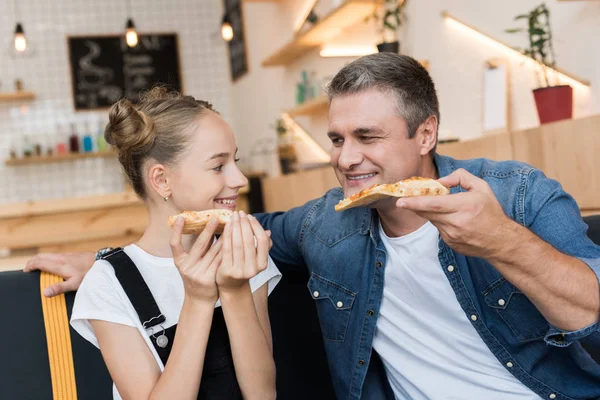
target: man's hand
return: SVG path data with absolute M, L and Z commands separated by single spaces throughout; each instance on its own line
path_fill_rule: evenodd
M 398 207 L 411 210 L 432 222 L 438 229 L 444 241 L 457 252 L 469 256 L 481 257 L 489 259 L 511 247 L 516 223 L 506 215 L 490 187 L 486 182 L 463 169 L 459 169 L 444 178 L 439 179 L 440 183 L 449 188 L 459 186 L 468 191 L 444 196 L 423 196 L 399 199 L 396 203 Z
M 51 273 L 63 277 L 65 281 L 50 286 L 44 289 L 43 294 L 47 297 L 52 297 L 70 291 L 76 291 L 79 287 L 85 275 L 91 268 L 95 260 L 95 253 L 66 253 L 60 254 L 44 253 L 40 253 L 28 261 L 28 262 L 23 272 L 30 272 L 35 270 L 39 270 Z

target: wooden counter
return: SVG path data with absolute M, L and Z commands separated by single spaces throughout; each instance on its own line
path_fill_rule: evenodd
M 15 204 L 0 205 L 0 247 L 11 251 L 11 257 L 20 257 L 25 254 L 30 256 L 39 252 L 95 251 L 105 246 L 122 246 L 137 240 L 142 235 L 147 223 L 147 213 L 144 205 L 132 191 L 95 196 L 39 201 Z M 238 205 L 239 209 L 248 211 L 247 187 L 240 191 Z M 11 260 L 5 260 L 4 264 L 10 264 Z
M 48 252 L 77 251 L 94 251 L 101 247 L 123 245 L 135 240 L 141 236 L 146 225 L 147 217 L 144 205 L 131 191 L 105 195 L 29 202 L 18 204 L 3 205 L 0 209 L 0 245 L 13 251 Z
M 474 140 L 438 145 L 438 152 L 459 159 L 482 157 L 498 160 L 512 159 L 527 163 L 543 171 L 547 176 L 560 182 L 565 190 L 574 197 L 583 213 L 588 214 L 600 212 L 600 158 L 597 154 L 600 149 L 600 115 L 580 119 L 560 121 L 530 129 L 490 136 L 485 136 Z

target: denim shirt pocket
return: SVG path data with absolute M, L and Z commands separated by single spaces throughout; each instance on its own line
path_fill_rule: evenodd
M 311 296 L 315 300 L 320 322 L 322 332 L 325 339 L 332 341 L 344 341 L 350 317 L 356 294 L 335 282 L 312 273 L 307 285 Z
M 531 301 L 520 291 L 503 277 L 493 283 L 483 292 L 486 304 L 497 312 L 519 341 L 525 342 L 543 339 L 548 331 L 549 327 L 548 323 L 543 316 Z

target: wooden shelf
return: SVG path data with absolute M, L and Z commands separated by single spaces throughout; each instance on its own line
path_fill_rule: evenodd
M 313 114 L 317 112 L 327 111 L 329 106 L 329 102 L 328 97 L 322 96 L 317 98 L 309 100 L 305 102 L 293 109 L 288 110 L 287 113 L 290 117 L 304 116 Z
M 0 101 L 9 101 L 30 100 L 34 100 L 36 96 L 35 97 L 35 93 L 31 92 L 21 91 L 23 92 L 16 92 L 0 93 Z
M 33 156 L 22 158 L 4 160 L 7 166 L 17 166 L 28 165 L 43 164 L 55 162 L 59 162 L 76 160 L 83 159 L 102 158 L 115 157 L 116 153 L 109 151 L 104 152 L 86 153 L 77 153 L 61 155 L 45 156 Z
M 261 62 L 263 67 L 287 65 L 307 52 L 324 44 L 336 36 L 344 29 L 362 20 L 373 11 L 373 0 L 346 0 L 343 4 L 333 10 L 328 14 L 324 16 L 312 27 L 307 31 L 297 36 L 290 42 L 273 54 Z
M 524 59 L 528 61 L 547 69 L 553 70 L 561 74 L 564 78 L 585 86 L 590 86 L 591 84 L 589 80 L 580 77 L 558 67 L 551 67 L 543 64 L 529 56 L 525 55 L 515 48 L 505 42 L 494 37 L 488 34 L 476 27 L 459 19 L 444 9 L 441 13 L 442 17 L 469 30 L 471 33 L 475 33 L 490 40 L 501 47 L 503 47 L 517 54 Z

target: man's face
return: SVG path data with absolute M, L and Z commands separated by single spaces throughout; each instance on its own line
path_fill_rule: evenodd
M 405 120 L 398 115 L 396 98 L 390 93 L 385 93 L 375 88 L 360 93 L 334 97 L 329 108 L 329 120 L 328 135 L 332 143 L 331 162 L 345 195 L 349 196 L 375 184 L 390 183 L 423 174 L 425 162 L 431 163 L 428 153 L 435 143 L 435 138 L 432 142 L 430 135 L 424 134 L 420 128 L 414 138 L 409 139 L 409 134 Z

